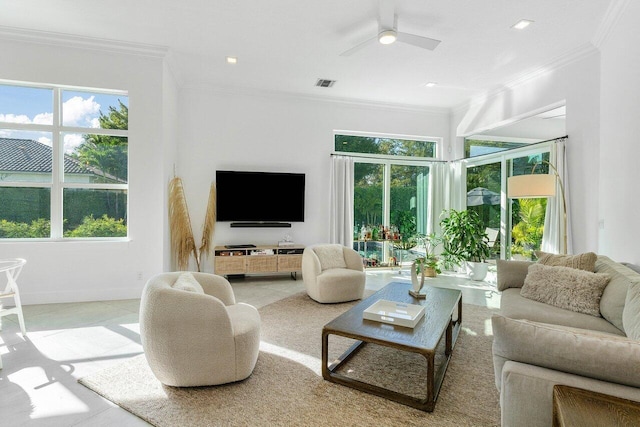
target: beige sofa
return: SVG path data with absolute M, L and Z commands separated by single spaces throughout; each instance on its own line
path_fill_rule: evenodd
M 552 426 L 552 394 L 554 385 L 561 384 L 600 392 L 640 402 L 640 274 L 627 267 L 604 256 L 597 256 L 594 273 L 606 273 L 610 278 L 599 301 L 600 317 L 577 312 L 523 297 L 521 293 L 531 263 L 520 261 L 498 261 L 498 289 L 502 292 L 500 314 L 492 317 L 494 338 L 493 353 L 496 385 L 500 392 L 502 426 L 523 427 Z

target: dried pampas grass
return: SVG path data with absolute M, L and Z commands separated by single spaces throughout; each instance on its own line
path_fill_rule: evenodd
M 203 230 L 201 244 L 199 250 L 200 257 L 206 256 L 209 254 L 211 247 L 211 242 L 215 228 L 216 218 L 216 191 L 215 184 L 212 182 L 210 189 L 206 213 L 203 226 Z
M 190 255 L 193 254 L 195 259 L 198 272 L 200 268 L 198 253 L 193 235 L 190 218 L 183 187 L 182 180 L 178 177 L 174 177 L 169 184 L 169 222 L 171 241 L 171 249 L 176 258 L 177 265 L 179 270 L 187 270 L 189 262 Z

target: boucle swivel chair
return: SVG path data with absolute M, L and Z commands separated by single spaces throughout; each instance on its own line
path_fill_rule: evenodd
M 165 385 L 180 387 L 215 385 L 243 380 L 251 374 L 257 361 L 260 341 L 260 315 L 253 306 L 241 303 L 236 304 L 233 291 L 228 281 L 220 276 L 204 273 L 171 272 L 157 275 L 149 280 L 143 289 L 140 307 L 140 332 L 143 350 L 149 365 L 156 378 Z
M 365 283 L 365 276 L 362 257 L 353 249 L 337 244 L 322 244 L 306 247 L 303 253 L 302 262 L 302 269 L 303 279 L 308 295 L 317 302 L 324 303 L 333 303 L 351 301 L 363 298 Z

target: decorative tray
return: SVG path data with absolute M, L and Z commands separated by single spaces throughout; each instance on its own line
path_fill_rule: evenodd
M 408 304 L 385 300 L 379 300 L 364 311 L 363 314 L 364 319 L 365 319 L 412 328 L 414 328 L 424 315 L 425 308 L 420 305 Z

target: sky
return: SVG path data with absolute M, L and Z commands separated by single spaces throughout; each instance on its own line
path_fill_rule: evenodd
M 0 85 L 0 137 L 33 139 L 47 145 L 52 146 L 52 132 L 30 131 L 11 129 L 11 123 L 53 125 L 53 89 L 4 85 Z M 119 108 L 118 99 L 128 106 L 128 96 L 69 90 L 62 90 L 62 120 L 64 126 L 99 128 L 98 116 L 101 111 L 106 114 L 110 105 Z M 82 133 L 64 133 L 64 153 L 71 153 L 82 141 Z

